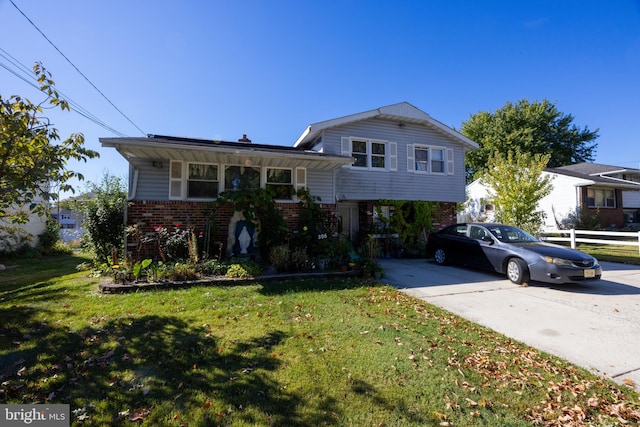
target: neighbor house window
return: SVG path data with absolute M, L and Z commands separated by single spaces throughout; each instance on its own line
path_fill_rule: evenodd
M 453 174 L 453 150 L 441 147 L 426 146 L 420 145 L 407 145 L 407 166 L 409 172 L 417 172 L 437 174 Z
M 342 137 L 342 154 L 351 156 L 354 160 L 353 167 L 358 168 L 383 171 L 393 170 L 397 170 L 397 152 L 396 143 L 385 141 L 375 140 L 360 138 L 352 138 Z
M 226 166 L 224 174 L 225 183 L 224 185 L 225 191 L 233 191 L 245 189 L 256 189 L 260 188 L 260 168 L 255 167 L 235 166 Z
M 599 189 L 587 188 L 587 207 L 594 208 L 616 208 L 615 195 L 615 189 Z
M 284 200 L 292 200 L 294 191 L 293 174 L 292 169 L 267 168 L 266 173 L 266 187 L 275 199 Z

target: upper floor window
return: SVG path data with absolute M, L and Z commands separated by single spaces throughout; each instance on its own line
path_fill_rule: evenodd
M 453 174 L 454 159 L 453 158 L 453 150 L 447 148 L 422 145 L 407 145 L 407 168 L 409 172 L 417 172 L 435 174 Z
M 353 167 L 374 170 L 386 171 L 393 170 L 397 170 L 397 150 L 396 143 L 385 141 L 360 138 L 352 138 L 342 137 L 342 155 L 351 155 L 354 159 Z
M 594 208 L 604 207 L 607 208 L 616 208 L 615 189 L 601 189 L 587 188 L 587 207 Z

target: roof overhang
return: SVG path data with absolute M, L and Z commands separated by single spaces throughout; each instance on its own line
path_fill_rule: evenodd
M 192 162 L 289 168 L 294 167 L 303 167 L 311 169 L 330 170 L 336 169 L 346 164 L 353 164 L 353 159 L 347 156 L 331 155 L 289 147 L 270 145 L 241 143 L 173 137 L 151 136 L 145 138 L 99 138 L 103 147 L 115 148 L 133 167 L 150 160 L 178 160 Z
M 401 103 L 379 108 L 364 112 L 329 120 L 324 121 L 309 125 L 294 144 L 294 147 L 308 147 L 321 136 L 322 132 L 327 129 L 359 121 L 370 119 L 379 119 L 393 121 L 403 124 L 411 123 L 426 126 L 462 144 L 464 151 L 474 150 L 479 148 L 479 144 L 451 128 L 436 120 L 426 113 L 407 103 Z
M 628 169 L 610 170 L 605 172 L 589 173 L 589 174 L 577 172 L 570 169 L 559 167 L 561 168 L 551 168 L 545 169 L 545 173 L 560 175 L 571 178 L 575 180 L 574 186 L 579 187 L 593 186 L 603 188 L 612 188 L 624 190 L 640 190 L 640 182 L 637 182 L 619 178 L 612 176 L 608 176 L 608 174 L 617 174 L 625 172 L 635 172 L 637 171 Z

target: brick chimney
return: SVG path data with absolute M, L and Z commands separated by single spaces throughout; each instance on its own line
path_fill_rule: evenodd
M 251 140 L 247 138 L 247 135 L 245 134 L 244 133 L 241 139 L 238 139 L 238 142 L 247 143 L 251 143 Z

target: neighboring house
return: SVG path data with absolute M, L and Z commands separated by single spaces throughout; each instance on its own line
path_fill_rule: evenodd
M 10 252 L 19 249 L 25 238 L 30 239 L 29 244 L 34 247 L 38 245 L 39 241 L 38 236 L 46 231 L 47 225 L 47 216 L 40 216 L 37 214 L 29 211 L 29 206 L 26 205 L 21 208 L 14 208 L 9 212 L 16 212 L 20 211 L 29 212 L 27 222 L 23 224 L 16 224 L 0 218 L 0 252 Z M 38 195 L 33 199 L 33 203 L 44 203 L 47 207 L 48 203 L 42 196 Z M 15 232 L 18 228 L 22 231 Z M 44 187 L 48 190 L 48 186 Z
M 67 243 L 76 241 L 80 241 L 85 231 L 82 227 L 83 217 L 82 213 L 76 210 L 64 209 L 58 209 L 54 208 L 52 212 L 52 218 L 58 222 L 60 226 L 60 239 Z
M 542 199 L 537 207 L 545 213 L 545 229 L 556 229 L 563 226 L 566 221 L 580 212 L 591 213 L 598 216 L 603 227 L 610 228 L 636 227 L 640 225 L 640 170 L 592 163 L 581 163 L 561 167 L 544 169 L 543 174 L 551 177 L 553 188 L 550 194 Z M 462 215 L 468 219 L 492 220 L 494 212 L 493 207 L 489 199 L 489 190 L 481 181 L 477 180 L 467 186 L 467 197 L 466 208 Z
M 455 222 L 455 205 L 465 200 L 465 173 L 464 156 L 467 151 L 478 148 L 477 144 L 408 103 L 397 104 L 309 125 L 292 147 L 251 143 L 245 136 L 237 142 L 216 141 L 153 135 L 143 138 L 100 138 L 103 147 L 114 147 L 130 164 L 129 193 L 130 203 L 127 214 L 127 225 L 138 224 L 144 232 L 151 232 L 154 226 L 169 226 L 176 223 L 204 227 L 210 213 L 207 202 L 214 200 L 223 191 L 271 186 L 285 190 L 307 188 L 312 195 L 320 198 L 323 208 L 331 214 L 341 217 L 344 232 L 354 239 L 361 232 L 370 232 L 374 220 L 375 206 L 380 200 L 422 200 L 440 203 L 439 223 L 443 226 Z M 298 201 L 283 190 L 277 202 L 290 226 L 297 226 Z M 225 236 L 233 213 L 230 206 L 228 211 L 217 211 L 214 220 L 219 235 Z
M 66 229 L 77 229 L 81 228 L 82 224 L 82 219 L 81 214 L 75 211 L 67 209 L 63 209 L 55 210 L 52 213 L 52 218 L 58 222 L 61 230 Z

